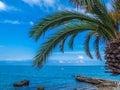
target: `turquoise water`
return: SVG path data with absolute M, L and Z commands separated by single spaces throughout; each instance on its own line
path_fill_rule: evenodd
M 0 66 L 0 90 L 37 90 L 37 87 L 40 86 L 44 86 L 45 88 L 45 90 L 72 90 L 72 89 L 77 87 L 81 88 L 86 87 L 92 87 L 93 89 L 94 85 L 93 87 L 92 85 L 80 82 L 77 82 L 72 75 L 82 75 L 91 77 L 95 77 L 104 79 L 115 80 L 120 80 L 120 76 L 110 76 L 109 74 L 105 73 L 104 72 L 104 67 L 102 66 L 45 66 L 41 69 L 37 69 L 29 66 Z M 17 81 L 26 80 L 24 79 L 30 80 L 30 84 L 29 87 L 15 88 L 12 86 L 14 82 L 19 82 Z

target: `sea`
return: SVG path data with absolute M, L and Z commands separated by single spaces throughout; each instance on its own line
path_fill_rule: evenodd
M 37 87 L 42 86 L 46 87 L 45 88 L 45 90 L 72 90 L 76 88 L 79 90 L 81 89 L 79 88 L 87 88 L 84 90 L 92 90 L 93 88 L 95 89 L 96 87 L 90 84 L 84 83 L 85 82 L 80 82 L 76 81 L 74 76 L 76 75 L 80 75 L 89 77 L 93 77 L 98 78 L 110 80 L 120 81 L 120 76 L 110 76 L 110 74 L 109 73 L 105 73 L 105 69 L 104 66 L 48 66 L 46 65 L 44 66 L 40 69 L 30 66 L 20 65 L 1 65 L 0 68 L 0 90 L 37 90 Z M 30 82 L 29 86 L 19 87 L 13 87 L 13 83 L 18 82 L 23 80 L 29 80 Z

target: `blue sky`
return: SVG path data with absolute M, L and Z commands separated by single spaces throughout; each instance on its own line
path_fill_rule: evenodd
M 66 10 L 73 11 L 73 10 L 76 11 L 77 10 L 75 6 L 67 1 L 68 0 L 0 0 L 0 61 L 4 61 L 8 62 L 13 61 L 30 61 L 35 55 L 41 44 L 44 39 L 42 39 L 38 42 L 34 42 L 34 40 L 33 39 L 29 37 L 29 31 L 31 30 L 35 23 L 39 22 L 42 18 L 46 16 L 55 12 Z M 82 41 L 85 37 L 85 33 L 84 33 L 78 36 L 75 41 L 74 49 L 73 51 L 68 48 L 67 49 L 67 45 L 65 45 L 65 52 L 64 54 L 60 53 L 58 48 L 56 48 L 52 54 L 49 59 L 48 64 L 65 64 L 72 65 L 70 64 L 77 65 L 84 65 L 91 64 L 89 65 L 96 64 L 103 64 L 103 62 L 97 61 L 96 58 L 93 60 L 89 59 L 85 54 L 83 50 L 83 45 Z M 110 3 L 106 1 L 107 5 L 109 8 L 110 10 L 111 6 Z M 85 10 L 83 9 L 79 9 L 79 12 L 84 13 Z M 104 46 L 101 47 L 102 54 L 103 56 L 103 48 Z

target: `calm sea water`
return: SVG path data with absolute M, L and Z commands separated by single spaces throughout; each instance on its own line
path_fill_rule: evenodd
M 41 69 L 37 69 L 29 66 L 0 66 L 0 90 L 37 90 L 37 87 L 40 86 L 44 86 L 45 88 L 45 90 L 73 90 L 73 88 L 77 87 L 81 88 L 86 87 L 91 88 L 95 88 L 92 85 L 80 82 L 77 82 L 72 75 L 82 75 L 91 77 L 95 77 L 104 79 L 115 80 L 120 80 L 120 76 L 110 76 L 109 74 L 105 73 L 104 72 L 104 67 L 102 66 L 45 66 Z M 24 79 L 30 80 L 30 84 L 29 87 L 15 88 L 13 87 L 13 83 L 16 82 L 23 80 L 26 80 Z

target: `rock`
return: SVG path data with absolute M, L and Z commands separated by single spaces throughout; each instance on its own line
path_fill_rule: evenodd
M 13 84 L 14 87 L 18 87 L 27 86 L 29 85 L 29 80 L 22 80 L 24 81 L 17 82 Z
M 75 90 L 77 90 L 77 88 L 72 89 Z
M 87 90 L 87 88 L 82 88 L 79 90 Z
M 40 88 L 39 86 L 37 90 L 45 90 L 44 87 L 40 86 Z
M 118 87 L 119 83 L 120 82 L 115 81 L 105 80 L 96 78 L 92 78 L 81 76 L 77 76 L 76 79 L 77 81 L 89 83 L 94 85 L 98 87 Z
M 97 90 L 120 90 L 120 87 L 99 87 L 99 89 Z

